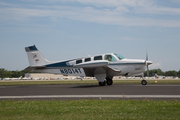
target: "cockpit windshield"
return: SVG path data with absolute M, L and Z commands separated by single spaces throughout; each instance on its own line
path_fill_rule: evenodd
M 118 54 L 116 54 L 115 53 L 113 54 L 119 58 L 119 60 L 125 59 L 126 58 Z

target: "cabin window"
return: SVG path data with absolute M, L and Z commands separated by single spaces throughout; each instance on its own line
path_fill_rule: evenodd
M 82 63 L 82 60 L 76 60 L 76 64 L 78 64 Z
M 85 62 L 91 61 L 91 58 L 85 58 Z
M 104 59 L 112 62 L 113 61 L 117 61 L 115 57 L 111 55 L 105 55 Z
M 94 60 L 102 60 L 102 56 L 96 56 L 95 55 Z

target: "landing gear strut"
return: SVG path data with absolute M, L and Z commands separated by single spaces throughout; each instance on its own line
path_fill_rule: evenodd
M 147 81 L 143 79 L 141 82 L 142 85 L 146 85 L 147 83 Z

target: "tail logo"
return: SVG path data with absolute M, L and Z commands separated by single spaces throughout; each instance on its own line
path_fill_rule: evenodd
M 33 58 L 36 58 L 37 56 L 38 55 L 34 55 Z

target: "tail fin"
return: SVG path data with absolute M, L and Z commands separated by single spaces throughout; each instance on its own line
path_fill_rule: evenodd
M 45 65 L 49 63 L 44 57 L 41 53 L 36 47 L 35 45 L 33 46 L 25 47 L 25 52 L 26 50 L 29 62 L 29 65 L 32 66 L 41 66 Z

